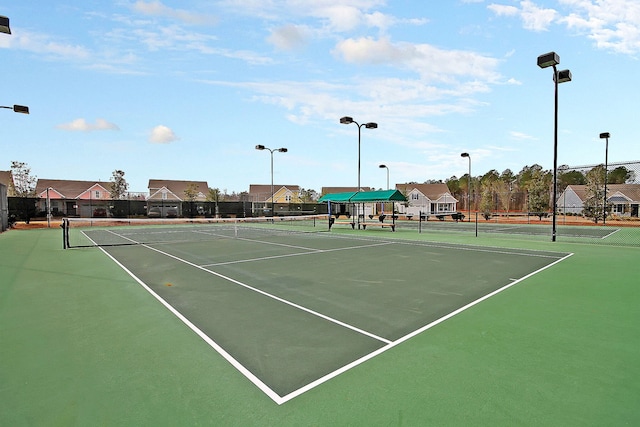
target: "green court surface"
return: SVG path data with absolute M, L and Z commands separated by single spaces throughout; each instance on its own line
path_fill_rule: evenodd
M 346 229 L 300 237 L 295 234 L 256 239 L 233 238 L 198 242 L 62 250 L 60 230 L 12 230 L 0 235 L 0 391 L 0 425 L 499 425 L 634 425 L 640 421 L 640 248 L 478 237 L 467 234 L 431 234 L 399 229 L 398 233 Z

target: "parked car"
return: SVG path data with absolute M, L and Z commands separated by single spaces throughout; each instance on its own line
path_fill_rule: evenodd
M 159 207 L 152 207 L 148 209 L 147 216 L 150 218 L 160 218 L 161 216 L 161 211 Z
M 106 208 L 102 207 L 98 207 L 94 209 L 93 213 L 93 217 L 107 217 L 107 212 Z
M 177 208 L 173 207 L 171 207 L 166 210 L 166 217 L 169 218 L 174 218 L 178 217 L 178 212 Z

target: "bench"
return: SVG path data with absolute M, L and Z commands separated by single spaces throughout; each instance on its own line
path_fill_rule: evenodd
M 374 222 L 364 222 L 360 224 L 365 231 L 367 226 L 376 226 L 384 228 L 385 227 L 390 227 L 392 231 L 395 231 L 395 225 L 394 223 Z
M 355 222 L 351 220 L 352 221 L 339 221 L 333 218 L 331 218 L 330 221 L 330 228 L 334 225 L 350 225 L 352 229 L 355 229 Z

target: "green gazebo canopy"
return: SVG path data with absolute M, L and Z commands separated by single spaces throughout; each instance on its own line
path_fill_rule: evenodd
M 399 190 L 382 190 L 380 191 L 346 192 L 325 194 L 317 202 L 348 203 L 386 202 L 404 202 L 408 200 Z

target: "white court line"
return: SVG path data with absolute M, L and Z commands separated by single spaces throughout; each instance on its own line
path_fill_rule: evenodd
M 253 383 L 277 404 L 281 405 L 296 397 L 353 368 L 416 336 L 493 296 L 548 268 L 569 258 L 573 253 L 568 254 L 545 266 L 518 279 L 510 279 L 510 283 L 465 305 L 438 319 L 394 341 L 387 340 L 338 321 L 334 323 L 343 326 L 386 343 L 386 345 L 308 384 L 284 396 L 280 396 L 262 381 L 248 370 L 214 341 L 167 302 L 100 246 L 102 251 L 159 301 L 215 350 L 233 366 Z M 257 289 L 228 277 L 212 271 L 147 245 L 140 245 L 189 265 L 259 293 L 330 321 L 335 320 L 326 316 Z
M 383 347 L 356 360 L 308 384 L 293 392 L 281 397 L 282 404 L 306 392 L 331 379 L 381 354 L 437 325 L 466 310 L 495 295 L 538 273 L 570 257 L 574 254 L 571 253 L 559 259 L 500 288 L 471 302 L 436 320 L 396 340 Z
M 241 263 L 258 261 L 282 258 L 297 256 L 302 256 L 314 254 L 348 250 L 353 250 L 374 247 L 380 246 L 389 245 L 393 244 L 393 242 L 383 242 L 374 244 L 351 247 L 328 249 L 315 249 L 309 252 L 288 254 L 269 256 L 239 260 L 229 261 L 216 263 L 206 264 L 200 265 L 203 267 L 208 267 L 228 265 Z

